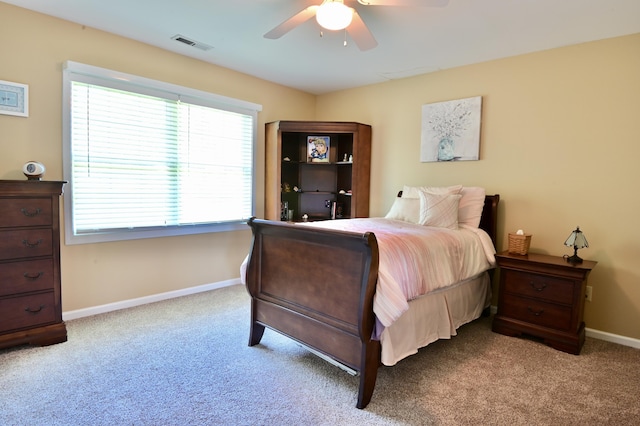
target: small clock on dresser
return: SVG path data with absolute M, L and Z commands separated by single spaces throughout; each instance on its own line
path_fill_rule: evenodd
M 22 170 L 25 175 L 30 180 L 40 180 L 43 176 L 46 170 L 45 166 L 41 163 L 36 161 L 27 161 L 23 166 Z
M 562 257 L 531 253 L 520 255 L 504 252 L 495 256 L 500 269 L 498 310 L 494 318 L 492 328 L 494 332 L 511 336 L 529 335 L 541 338 L 545 344 L 562 351 L 578 355 L 585 341 L 584 305 L 587 277 L 598 262 L 588 261 L 578 264 L 569 263 Z

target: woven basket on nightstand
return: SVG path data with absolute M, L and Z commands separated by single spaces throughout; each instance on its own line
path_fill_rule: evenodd
M 528 253 L 529 248 L 531 240 L 531 235 L 527 234 L 521 235 L 513 233 L 508 233 L 508 252 L 512 254 L 525 255 Z

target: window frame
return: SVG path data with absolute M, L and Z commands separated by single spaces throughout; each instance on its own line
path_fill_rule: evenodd
M 74 233 L 73 187 L 71 148 L 71 82 L 78 81 L 153 96 L 205 106 L 248 115 L 253 119 L 252 140 L 252 155 L 251 164 L 253 172 L 251 178 L 251 216 L 255 216 L 256 196 L 256 156 L 258 124 L 257 114 L 263 109 L 261 105 L 174 84 L 66 60 L 63 66 L 62 96 L 63 104 L 62 112 L 63 126 L 63 176 L 67 184 L 64 189 L 65 194 L 63 198 L 65 231 L 65 244 L 70 245 L 187 235 L 245 230 L 247 218 L 231 221 L 161 227 L 150 227 L 77 234 Z

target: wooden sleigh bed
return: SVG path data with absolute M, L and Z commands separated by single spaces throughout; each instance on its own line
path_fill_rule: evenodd
M 378 240 L 373 232 L 355 233 L 252 218 L 248 223 L 253 233 L 253 242 L 246 264 L 246 285 L 251 298 L 251 319 L 249 347 L 260 343 L 266 326 L 302 344 L 318 355 L 360 376 L 356 408 L 365 408 L 370 401 L 374 390 L 378 369 L 381 364 L 381 343 L 375 335 L 376 319 L 374 312 L 374 299 L 378 278 L 380 254 Z M 498 195 L 486 195 L 479 227 L 488 233 L 495 247 Z M 479 312 L 476 306 L 471 319 L 464 319 L 462 323 L 479 317 L 482 310 L 487 308 L 490 295 L 490 278 L 485 278 L 488 295 L 482 299 Z

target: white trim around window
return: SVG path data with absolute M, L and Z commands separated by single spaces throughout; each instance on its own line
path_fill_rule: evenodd
M 263 108 L 259 105 L 190 88 L 83 64 L 66 61 L 63 72 L 63 158 L 64 178 L 68 183 L 64 190 L 65 244 L 78 244 L 237 230 L 246 228 L 245 221 L 255 213 L 255 151 L 257 135 L 257 114 Z

